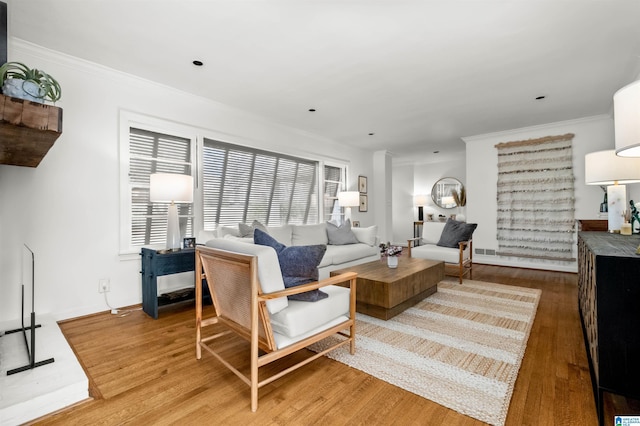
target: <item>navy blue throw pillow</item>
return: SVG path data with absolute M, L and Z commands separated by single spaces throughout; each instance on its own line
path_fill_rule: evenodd
M 326 245 L 291 246 L 287 246 L 279 242 L 268 234 L 259 229 L 255 229 L 254 234 L 254 240 L 255 244 L 273 247 L 277 253 L 285 287 L 288 288 L 316 281 L 318 280 L 318 267 L 326 251 Z M 314 290 L 287 297 L 291 300 L 309 301 L 314 302 L 328 297 L 327 294 L 319 290 Z

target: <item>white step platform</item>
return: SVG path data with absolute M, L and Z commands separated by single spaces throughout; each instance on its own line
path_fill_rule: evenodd
M 55 362 L 10 375 L 6 372 L 29 364 L 29 359 L 22 332 L 0 335 L 0 425 L 5 426 L 21 424 L 74 404 L 89 399 L 89 386 L 88 379 L 57 324 L 49 315 L 36 316 L 36 323 L 41 325 L 36 331 L 36 341 L 35 362 L 53 358 Z M 0 322 L 0 332 L 20 328 L 19 319 L 14 322 Z M 27 339 L 30 343 L 30 332 L 27 330 Z M 25 327 L 31 325 L 25 321 Z

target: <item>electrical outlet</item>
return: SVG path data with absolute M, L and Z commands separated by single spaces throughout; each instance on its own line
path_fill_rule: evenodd
M 99 293 L 103 293 L 111 291 L 110 290 L 110 280 L 108 279 L 100 279 L 99 282 L 99 287 L 98 289 Z

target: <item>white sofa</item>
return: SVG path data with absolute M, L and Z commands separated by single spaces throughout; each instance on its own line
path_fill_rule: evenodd
M 425 221 L 422 227 L 422 236 L 408 240 L 408 256 L 412 257 L 433 260 L 445 261 L 445 274 L 458 276 L 461 284 L 464 275 L 469 274 L 469 279 L 472 279 L 472 238 L 459 242 L 457 248 L 437 246 L 440 240 L 446 224 L 445 222 L 429 222 Z
M 279 242 L 287 246 L 293 246 L 325 244 L 327 249 L 318 268 L 319 279 L 324 279 L 329 277 L 331 271 L 344 268 L 363 263 L 379 260 L 380 256 L 377 234 L 377 226 L 362 228 L 350 228 L 359 242 L 354 244 L 336 245 L 330 244 L 325 223 L 310 225 L 287 225 L 276 227 L 266 227 L 268 233 Z M 245 242 L 253 244 L 253 237 L 241 237 L 239 229 L 235 227 L 222 226 L 215 231 L 200 231 L 197 238 L 197 243 L 206 244 L 210 239 L 221 238 Z

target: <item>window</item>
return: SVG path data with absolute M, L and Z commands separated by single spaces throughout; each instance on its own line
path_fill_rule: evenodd
M 166 234 L 168 210 L 168 204 L 162 203 L 150 203 L 149 198 L 149 175 L 158 172 L 169 173 L 192 174 L 192 139 L 159 133 L 138 128 L 129 127 L 129 166 L 128 173 L 130 216 L 129 246 L 139 246 L 166 242 Z M 183 235 L 193 235 L 193 204 L 177 204 L 181 228 Z
M 203 148 L 202 180 L 203 194 L 203 222 L 205 230 L 213 230 L 219 225 L 234 225 L 240 222 L 250 223 L 256 220 L 268 226 L 275 226 L 287 223 L 297 224 L 318 223 L 319 219 L 318 198 L 318 162 L 244 147 L 216 141 L 205 138 Z
M 341 223 L 341 215 L 342 213 L 338 201 L 337 194 L 344 189 L 345 173 L 345 168 L 327 165 L 324 165 L 324 216 L 326 220 L 330 220 L 337 223 Z
M 200 136 L 197 129 L 129 112 L 124 110 L 121 114 L 120 154 L 121 158 L 121 227 L 120 250 L 121 254 L 138 253 L 140 247 L 146 245 L 163 245 L 166 241 L 167 204 L 149 202 L 149 176 L 157 172 L 187 174 L 195 176 L 194 203 L 178 204 L 181 234 L 197 237 L 200 230 L 213 230 L 222 225 L 236 226 L 238 222 L 250 223 L 255 219 L 268 226 L 276 226 L 287 223 L 296 224 L 313 224 L 332 219 L 339 222 L 341 211 L 337 203 L 337 193 L 344 188 L 346 166 L 342 164 L 325 165 L 319 160 L 298 157 L 222 142 Z

